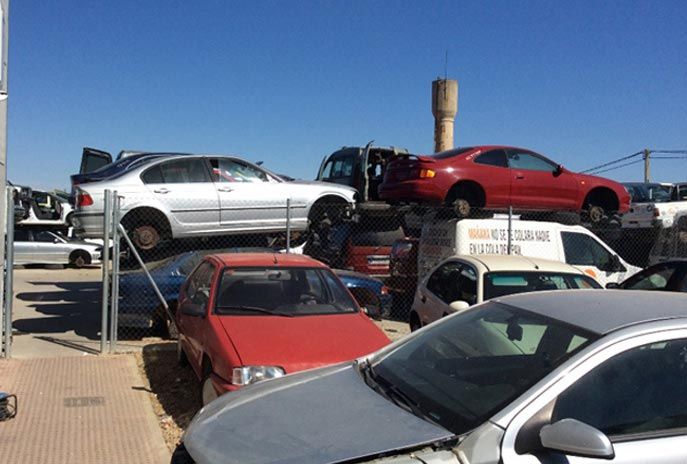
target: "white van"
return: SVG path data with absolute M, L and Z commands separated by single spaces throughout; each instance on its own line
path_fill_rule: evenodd
M 511 254 L 561 261 L 574 266 L 594 278 L 602 285 L 612 282 L 617 284 L 641 269 L 627 263 L 593 233 L 581 226 L 571 226 L 551 222 L 529 221 L 516 219 L 512 221 Z M 422 229 L 418 252 L 418 274 L 419 280 L 443 259 L 456 254 L 470 255 L 481 254 L 508 254 L 508 218 L 496 218 L 492 219 L 467 219 L 433 220 L 425 222 Z

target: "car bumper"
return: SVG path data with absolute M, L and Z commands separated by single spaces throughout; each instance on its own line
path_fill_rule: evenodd
M 423 179 L 411 180 L 390 184 L 382 184 L 379 188 L 379 197 L 384 200 L 391 201 L 410 202 L 433 203 L 443 203 L 446 192 L 438 189 L 436 185 Z
M 71 219 L 75 234 L 80 237 L 87 238 L 102 238 L 104 229 L 103 224 L 104 219 L 102 213 L 74 213 Z

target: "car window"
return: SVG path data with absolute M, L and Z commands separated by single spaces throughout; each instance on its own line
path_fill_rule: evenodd
M 485 300 L 507 295 L 537 291 L 564 289 L 602 288 L 597 282 L 586 276 L 574 274 L 543 272 L 534 272 L 528 271 L 524 272 L 512 271 L 505 272 L 490 272 L 485 274 L 483 278 L 484 285 L 483 294 Z
M 187 295 L 191 302 L 202 307 L 206 307 L 209 300 L 210 290 L 215 269 L 215 267 L 211 262 L 205 261 L 193 272 L 189 278 L 189 285 L 187 291 Z
M 610 252 L 589 235 L 572 232 L 561 232 L 562 240 L 567 264 L 578 265 L 594 266 L 600 269 L 606 268 L 611 261 L 612 257 Z
M 467 152 L 472 151 L 475 147 L 460 147 L 462 148 L 453 149 L 437 153 L 430 155 L 432 158 L 441 160 L 455 157 L 466 153 Z
M 622 284 L 622 288 L 626 289 L 643 290 L 665 290 L 676 269 L 671 266 L 666 265 L 655 268 L 648 271 L 644 271 L 632 277 Z
M 147 184 L 166 183 L 166 184 L 185 183 L 195 183 L 210 182 L 210 178 L 203 158 L 193 158 L 191 159 L 182 159 L 167 161 L 152 167 L 144 172 L 142 176 L 143 182 Z
M 220 314 L 247 315 L 269 315 L 270 313 L 293 316 L 299 316 L 350 313 L 358 311 L 358 307 L 341 282 L 328 269 L 292 268 L 287 267 L 271 268 L 229 268 L 224 270 L 217 294 L 215 313 Z
M 33 234 L 34 240 L 34 241 L 39 242 L 46 242 L 51 243 L 55 241 L 57 237 L 50 233 L 45 231 L 41 231 Z
M 546 159 L 538 155 L 529 152 L 509 151 L 508 154 L 508 163 L 511 168 L 516 169 L 532 170 L 536 171 L 553 172 L 557 170 L 557 165 Z
M 322 179 L 332 179 L 348 177 L 352 176 L 356 157 L 353 153 L 352 155 L 329 160 L 325 166 Z
M 507 161 L 505 152 L 502 150 L 493 150 L 482 154 L 476 157 L 474 162 L 480 164 L 501 167 L 508 167 L 508 163 Z
M 227 158 L 215 158 L 210 160 L 212 172 L 213 181 L 221 183 L 234 182 L 253 183 L 268 182 L 267 174 L 261 170 L 240 161 Z
M 29 234 L 28 230 L 16 229 L 14 232 L 14 241 L 24 242 L 25 241 L 29 241 Z
M 445 286 L 448 280 L 448 276 L 456 273 L 460 273 L 461 266 L 459 262 L 452 261 L 443 264 L 434 271 L 429 278 L 426 285 L 427 289 L 444 302 L 448 304 L 452 302 L 448 298 Z
M 641 434 L 661 432 L 687 427 L 687 378 L 687 339 L 645 345 L 615 356 L 590 372 L 559 396 L 553 409 L 552 422 L 567 418 L 577 419 L 600 430 L 612 438 L 630 434 Z
M 511 402 L 596 337 L 578 328 L 546 317 L 494 302 L 488 302 L 477 309 L 469 309 L 428 327 L 416 336 L 407 339 L 379 360 L 372 359 L 373 379 L 378 378 L 378 384 L 391 385 L 423 414 L 459 436 L 484 423 L 495 413 Z

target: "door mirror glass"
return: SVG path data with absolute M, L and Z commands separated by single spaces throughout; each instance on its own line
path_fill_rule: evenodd
M 547 425 L 542 428 L 540 432 L 541 443 L 544 448 L 577 456 L 593 458 L 613 459 L 615 455 L 613 446 L 609 439 L 604 433 L 593 427 L 577 420 L 573 419 L 563 419 L 553 424 Z
M 205 309 L 201 306 L 190 302 L 186 302 L 182 304 L 180 309 L 182 314 L 185 315 L 195 317 L 203 317 L 205 314 Z
M 626 269 L 623 264 L 622 264 L 618 255 L 611 255 L 611 257 L 606 269 L 602 269 L 602 270 L 610 272 L 621 272 L 626 271 Z
M 453 301 L 449 306 L 453 311 L 457 312 L 462 311 L 470 307 L 470 306 L 468 302 L 459 300 L 460 301 Z

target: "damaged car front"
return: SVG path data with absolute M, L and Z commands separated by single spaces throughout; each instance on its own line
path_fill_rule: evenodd
M 219 463 L 346 463 L 377 462 L 400 464 L 409 463 L 499 463 L 503 430 L 492 418 L 507 407 L 591 341 L 589 334 L 553 319 L 497 302 L 489 302 L 443 319 L 366 358 L 350 363 L 301 373 L 259 383 L 238 392 L 226 394 L 203 408 L 192 421 L 172 462 Z M 551 333 L 562 334 L 559 338 L 542 336 Z M 569 347 L 572 336 L 578 341 L 573 348 Z

